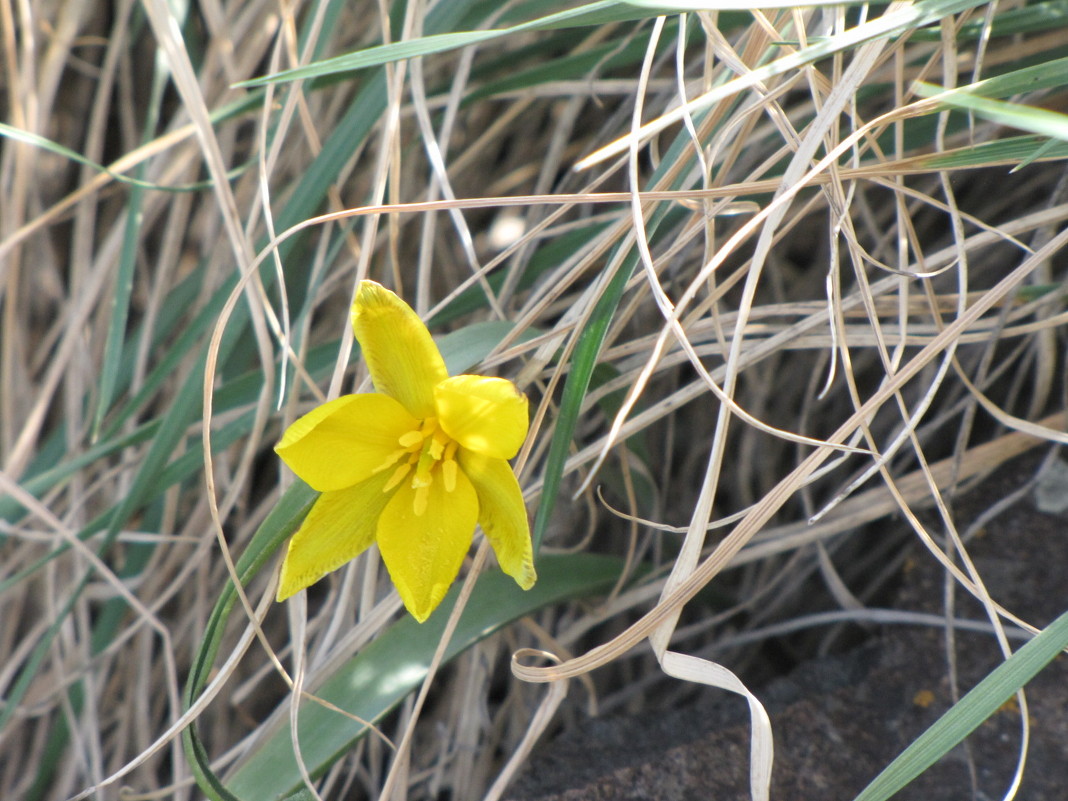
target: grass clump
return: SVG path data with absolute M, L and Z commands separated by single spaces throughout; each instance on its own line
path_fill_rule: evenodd
M 154 2 L 2 5 L 5 60 L 0 222 L 0 510 L 0 797 L 40 799 L 111 793 L 120 780 L 135 797 L 275 798 L 313 788 L 323 797 L 498 798 L 548 725 L 566 726 L 588 706 L 656 715 L 686 679 L 745 694 L 753 716 L 752 795 L 765 795 L 772 733 L 751 685 L 781 670 L 731 639 L 776 623 L 843 607 L 863 622 L 912 538 L 985 605 L 995 630 L 1008 614 L 969 563 L 945 498 L 1024 449 L 1064 440 L 1062 325 L 1065 227 L 1064 4 L 925 0 L 909 5 L 748 8 L 665 2 L 395 4 L 234 0 L 178 8 Z M 525 597 L 502 583 L 480 547 L 449 603 L 425 628 L 398 617 L 398 601 L 372 552 L 285 608 L 271 604 L 277 551 L 311 502 L 269 450 L 289 421 L 324 398 L 365 386 L 346 321 L 354 286 L 367 276 L 392 286 L 429 322 L 453 373 L 475 368 L 517 380 L 533 401 L 532 433 L 516 462 L 533 520 L 541 583 Z M 999 667 L 997 693 L 1012 692 L 1063 645 L 1054 626 L 1026 658 Z M 973 702 L 931 738 L 944 754 L 987 707 Z M 863 543 L 862 526 L 898 513 L 914 535 Z M 839 630 L 789 641 L 795 660 L 834 640 Z M 892 781 L 863 797 L 888 798 Z

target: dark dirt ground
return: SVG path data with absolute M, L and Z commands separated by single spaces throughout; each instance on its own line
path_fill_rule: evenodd
M 944 632 L 934 627 L 882 626 L 866 644 L 843 655 L 808 662 L 757 692 L 772 718 L 776 745 L 771 797 L 776 801 L 848 801 L 952 704 Z M 592 719 L 538 749 L 509 794 L 511 801 L 669 801 L 748 799 L 749 723 L 744 701 L 710 689 L 692 706 L 639 718 L 615 717 Z M 968 546 L 982 576 L 998 601 L 1032 624 L 1044 626 L 1068 608 L 1068 513 L 1042 513 L 1031 493 L 985 525 Z M 894 797 L 903 801 L 947 801 L 1001 799 L 1010 784 L 1021 739 L 1019 708 L 1011 700 L 961 745 Z M 1035 801 L 1068 799 L 1068 659 L 1062 653 L 1027 686 L 1032 734 L 1026 773 L 1017 798 Z M 961 531 L 967 523 L 1034 477 L 1040 456 L 1033 454 L 1006 464 L 955 505 Z M 908 561 L 894 608 L 942 614 L 944 590 L 942 572 L 925 551 Z M 957 631 L 956 654 L 961 695 L 999 663 L 998 648 L 991 635 Z M 980 605 L 960 590 L 955 595 L 958 618 L 985 620 Z

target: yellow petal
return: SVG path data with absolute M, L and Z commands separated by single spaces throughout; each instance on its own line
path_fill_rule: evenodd
M 359 286 L 352 309 L 353 328 L 376 388 L 400 402 L 411 414 L 421 420 L 434 415 L 433 387 L 448 376 L 445 364 L 426 327 L 414 311 L 395 294 L 375 282 L 364 280 Z
M 463 447 L 491 457 L 506 459 L 514 457 L 525 439 L 529 423 L 526 398 L 513 383 L 502 378 L 462 375 L 444 380 L 434 388 L 438 417 L 442 429 Z
M 282 567 L 277 600 L 282 601 L 340 567 L 370 546 L 374 540 L 377 520 L 392 496 L 381 491 L 389 475 L 385 474 L 377 475 L 358 485 L 337 491 L 323 493 L 313 506 L 301 527 L 290 541 Z
M 537 577 L 534 569 L 530 529 L 521 490 L 513 472 L 507 462 L 461 449 L 459 453 L 459 462 L 462 473 L 466 475 L 476 490 L 479 506 L 479 522 L 496 555 L 502 570 L 516 581 L 524 591 L 533 586 Z
M 467 479 L 458 473 L 455 487 L 451 492 L 446 490 L 440 474 L 436 474 L 430 486 L 416 490 L 407 481 L 402 484 L 383 511 L 379 520 L 377 540 L 385 564 L 406 608 L 419 622 L 423 622 L 439 604 L 457 575 L 471 543 L 478 515 L 478 501 L 475 491 Z M 425 507 L 421 515 L 416 513 L 416 492 L 425 492 Z
M 367 479 L 383 466 L 399 448 L 398 439 L 407 432 L 418 427 L 418 423 L 399 402 L 383 394 L 370 393 L 358 395 L 347 395 L 323 404 L 297 420 L 289 427 L 275 449 L 278 454 L 295 473 L 316 490 L 326 492 L 350 487 Z

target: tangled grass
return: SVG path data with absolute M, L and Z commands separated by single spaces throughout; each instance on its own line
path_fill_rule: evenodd
M 767 641 L 792 660 L 848 642 L 850 628 L 816 624 L 830 608 L 859 623 L 872 618 L 911 540 L 987 606 L 992 632 L 1021 625 L 970 565 L 946 499 L 1022 450 L 1064 441 L 1065 220 L 1067 216 L 1064 0 L 714 9 L 691 3 L 422 3 L 214 0 L 194 4 L 0 1 L 6 115 L 0 160 L 0 482 L 0 798 L 133 798 L 280 798 L 303 788 L 325 798 L 499 798 L 541 733 L 596 710 L 652 715 L 700 682 L 747 695 L 753 713 L 753 797 L 765 795 L 772 733 L 752 687 L 785 667 L 768 661 Z M 480 545 L 450 601 L 423 628 L 404 618 L 375 553 L 366 555 L 286 607 L 272 604 L 278 550 L 312 496 L 284 472 L 270 449 L 285 425 L 316 402 L 366 385 L 346 321 L 354 284 L 367 276 L 396 288 L 428 321 L 453 369 L 496 372 L 518 381 L 533 401 L 532 433 L 517 462 L 539 546 L 540 584 L 526 596 L 496 579 Z M 895 514 L 910 523 L 911 535 L 871 538 L 868 526 Z M 936 741 L 942 754 L 967 732 L 967 720 Z

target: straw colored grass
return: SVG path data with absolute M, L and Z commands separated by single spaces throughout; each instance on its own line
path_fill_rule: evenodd
M 343 758 L 318 763 L 319 744 L 291 737 L 304 784 L 323 798 L 500 798 L 540 737 L 598 709 L 654 716 L 698 682 L 746 695 L 753 715 L 752 795 L 764 797 L 773 732 L 752 689 L 784 667 L 761 659 L 770 637 L 798 659 L 844 642 L 841 622 L 888 620 L 884 591 L 913 541 L 983 603 L 1002 646 L 1032 626 L 1004 609 L 968 560 L 948 499 L 1022 451 L 1066 441 L 1063 402 L 1064 245 L 1068 236 L 1064 144 L 961 112 L 914 91 L 915 80 L 952 88 L 990 77 L 1021 130 L 1030 130 L 1026 106 L 1063 109 L 1063 87 L 1054 76 L 1027 93 L 1010 82 L 1019 70 L 1064 58 L 1062 20 L 1027 27 L 1022 3 L 702 11 L 657 18 L 649 8 L 597 6 L 598 25 L 508 27 L 553 12 L 541 4 L 305 3 L 223 0 L 194 4 L 183 19 L 164 3 L 0 2 L 4 119 L 0 174 L 0 798 L 131 798 L 226 797 L 216 785 L 272 768 L 266 745 L 310 706 L 323 703 L 357 732 Z M 613 576 L 571 575 L 575 595 L 486 624 L 493 632 L 452 657 L 448 638 L 495 564 L 474 549 L 452 614 L 402 701 L 366 722 L 322 688 L 396 628 L 401 606 L 373 552 L 284 607 L 273 603 L 273 556 L 219 619 L 212 611 L 292 483 L 270 449 L 287 423 L 322 399 L 369 387 L 346 321 L 354 284 L 367 276 L 406 296 L 461 366 L 513 377 L 532 398 L 532 432 L 516 463 L 544 558 L 593 553 L 615 558 Z M 467 46 L 425 38 L 421 57 L 335 71 L 324 59 L 432 34 L 508 28 Z M 896 515 L 911 527 L 870 549 L 863 527 Z M 204 751 L 194 773 L 179 733 L 193 721 Z M 307 70 L 267 85 L 253 79 L 299 67 Z

